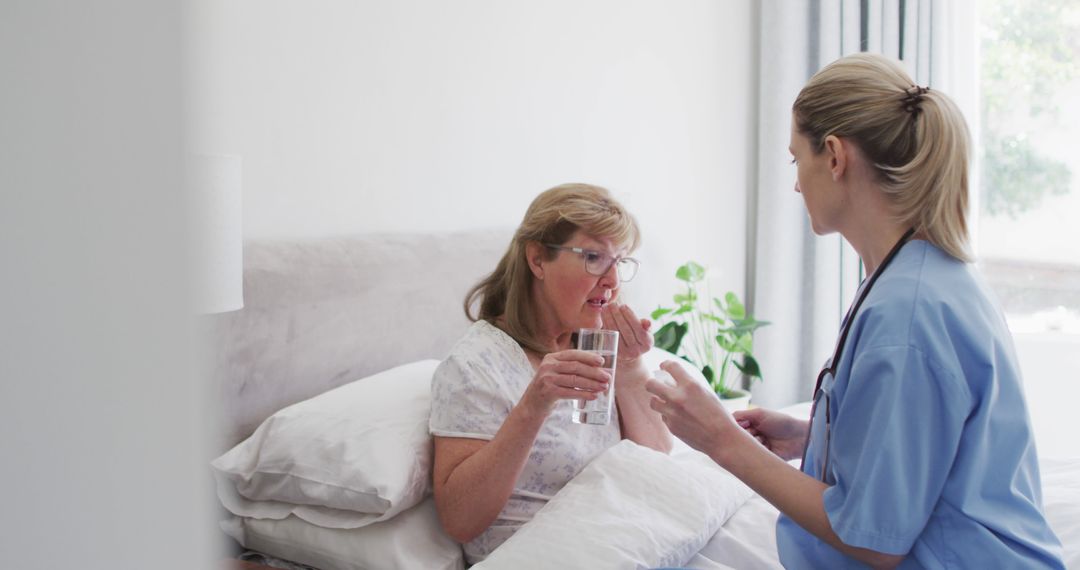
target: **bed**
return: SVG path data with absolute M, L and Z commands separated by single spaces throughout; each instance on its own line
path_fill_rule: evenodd
M 221 529 L 248 556 L 283 567 L 334 570 L 365 568 L 465 568 L 462 549 L 441 531 L 430 495 L 431 442 L 425 430 L 430 372 L 468 324 L 461 306 L 466 290 L 493 267 L 509 241 L 509 228 L 428 235 L 367 235 L 303 241 L 246 242 L 244 253 L 244 309 L 214 317 L 211 372 L 220 396 L 220 419 L 213 470 L 222 508 Z M 477 568 L 540 568 L 554 565 L 634 568 L 670 565 L 707 569 L 779 568 L 774 539 L 775 509 L 702 456 L 682 445 L 669 457 L 624 441 L 592 462 L 529 523 Z M 1068 565 L 1080 568 L 1080 459 L 1043 459 L 1044 502 L 1052 524 L 1065 543 Z M 668 356 L 656 350 L 648 355 L 653 367 Z

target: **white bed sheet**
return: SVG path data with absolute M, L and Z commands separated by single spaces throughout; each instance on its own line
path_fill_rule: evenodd
M 689 568 L 700 570 L 719 570 L 730 569 L 745 570 L 782 569 L 776 550 L 775 533 L 775 524 L 778 514 L 777 509 L 759 496 L 754 495 L 720 528 L 703 548 L 685 565 Z
M 1048 458 L 1040 461 L 1041 478 L 1043 490 L 1043 504 L 1049 523 L 1063 544 L 1065 564 L 1066 568 L 1080 569 L 1080 458 L 1066 459 Z

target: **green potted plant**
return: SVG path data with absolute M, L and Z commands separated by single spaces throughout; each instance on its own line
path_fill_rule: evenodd
M 705 268 L 696 262 L 690 261 L 676 269 L 676 278 L 684 284 L 685 290 L 674 295 L 674 307 L 659 307 L 650 314 L 655 322 L 666 322 L 654 334 L 655 345 L 684 359 L 700 370 L 714 391 L 725 403 L 729 409 L 745 408 L 749 402 L 749 392 L 742 389 L 738 372 L 752 379 L 762 379 L 761 367 L 753 355 L 753 335 L 757 329 L 770 323 L 757 320 L 747 312 L 744 305 L 733 292 L 727 292 L 722 301 L 708 294 Z M 700 294 L 702 287 L 706 289 L 704 297 Z

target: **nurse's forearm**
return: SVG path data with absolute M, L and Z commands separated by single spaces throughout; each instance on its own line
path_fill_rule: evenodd
M 761 496 L 806 530 L 845 554 L 875 568 L 893 568 L 903 560 L 903 556 L 885 554 L 872 550 L 850 546 L 842 542 L 832 528 L 824 508 L 823 495 L 828 485 L 801 472 L 762 446 L 742 429 L 730 431 L 710 454 L 715 461 L 745 483 Z

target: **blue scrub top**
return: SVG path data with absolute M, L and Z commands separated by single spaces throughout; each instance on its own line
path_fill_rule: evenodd
M 833 529 L 845 544 L 892 554 L 908 554 L 901 568 L 1063 568 L 1061 544 L 1044 517 L 1037 457 L 1013 344 L 1003 317 L 974 268 L 951 257 L 926 241 L 914 240 L 904 245 L 876 282 L 854 319 L 835 374 L 824 379 L 818 398 L 828 397 L 831 431 L 824 506 Z M 863 566 L 807 532 L 783 514 L 776 525 L 779 556 L 785 568 L 842 568 Z M 825 440 L 825 401 L 816 408 L 804 471 L 815 478 L 821 478 Z

